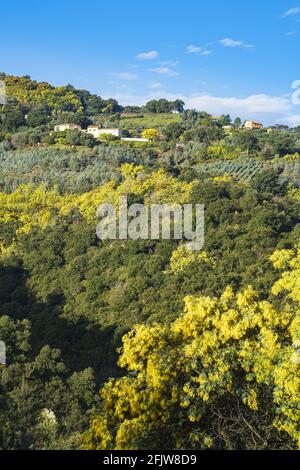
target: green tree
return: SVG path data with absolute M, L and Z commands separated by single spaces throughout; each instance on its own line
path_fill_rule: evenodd
M 39 108 L 31 110 L 28 114 L 26 121 L 28 126 L 31 127 L 36 127 L 44 125 L 48 123 L 51 112 L 48 108 Z
M 20 110 L 16 109 L 17 110 L 11 110 L 5 111 L 3 123 L 2 125 L 4 130 L 8 132 L 13 132 L 17 131 L 20 127 L 27 125 L 26 124 L 24 113 Z

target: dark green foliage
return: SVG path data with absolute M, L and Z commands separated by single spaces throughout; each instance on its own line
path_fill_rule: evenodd
M 8 344 L 8 365 L 0 371 L 1 430 L 0 435 L 1 446 L 6 449 L 53 448 L 78 448 L 78 434 L 85 429 L 98 401 L 96 390 L 107 378 L 119 375 L 116 350 L 120 345 L 122 335 L 137 323 L 170 322 L 180 314 L 184 296 L 192 294 L 219 295 L 228 284 L 237 290 L 250 284 L 256 288 L 263 300 L 277 277 L 270 266 L 269 257 L 276 248 L 292 246 L 299 234 L 300 217 L 299 204 L 287 201 L 285 191 L 276 174 L 266 173 L 254 181 L 254 187 L 240 183 L 216 183 L 204 179 L 194 184 L 191 203 L 205 203 L 206 219 L 205 250 L 214 263 L 196 262 L 180 273 L 172 274 L 169 269 L 170 257 L 179 242 L 155 241 L 100 242 L 96 237 L 94 224 L 89 225 L 76 210 L 66 217 L 53 214 L 55 222 L 45 230 L 36 229 L 19 238 L 19 254 L 2 261 L 0 272 L 0 337 Z M 13 221 L 0 225 L 2 240 L 10 241 L 16 228 Z M 194 179 L 191 172 L 186 179 Z
M 261 173 L 255 180 L 253 185 L 254 187 L 262 197 L 275 196 L 282 196 L 286 194 L 288 189 L 288 182 L 286 179 L 280 178 L 280 174 L 281 174 L 280 170 L 269 170 Z
M 88 368 L 79 372 L 72 372 L 65 367 L 59 350 L 46 345 L 35 355 L 32 354 L 30 340 L 30 324 L 29 320 L 15 321 L 6 316 L 0 316 L 0 338 L 6 343 L 8 363 L 6 367 L 0 366 L 0 449 L 46 449 L 75 448 L 79 447 L 78 433 L 87 426 L 89 417 L 97 404 L 96 386 L 92 369 Z
M 41 108 L 32 109 L 27 115 L 27 117 L 26 122 L 29 127 L 38 127 L 47 124 L 49 121 L 49 115 L 51 114 L 51 110 L 49 108 L 45 107 L 39 107 Z
M 10 109 L 12 110 L 7 109 L 3 115 L 2 124 L 2 129 L 7 132 L 14 132 L 19 128 L 23 126 L 25 126 L 26 123 L 24 114 L 21 110 L 17 109 Z

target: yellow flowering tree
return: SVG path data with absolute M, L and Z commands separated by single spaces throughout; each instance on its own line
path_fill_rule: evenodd
M 84 194 L 71 194 L 61 195 L 55 188 L 47 189 L 43 184 L 37 187 L 32 184 L 21 185 L 13 192 L 9 194 L 0 192 L 0 224 L 13 226 L 14 236 L 12 242 L 8 246 L 0 236 L 0 256 L 10 254 L 17 249 L 18 240 L 23 234 L 27 234 L 36 229 L 45 230 L 61 216 L 66 216 L 75 208 L 87 222 L 96 225 L 97 220 L 96 215 L 97 208 L 104 203 L 111 203 L 118 207 L 119 197 L 131 194 L 143 197 L 146 206 L 152 203 L 163 204 L 183 204 L 189 202 L 194 183 L 181 182 L 165 173 L 162 169 L 147 174 L 142 166 L 135 166 L 131 164 L 126 164 L 121 167 L 122 181 L 118 186 L 113 180 Z
M 240 148 L 236 148 L 233 150 L 225 146 L 226 145 L 218 144 L 220 145 L 215 145 L 209 146 L 207 150 L 209 159 L 213 160 L 216 159 L 228 160 L 232 160 L 240 158 L 241 153 L 241 149 Z
M 175 274 L 182 272 L 189 268 L 192 264 L 197 263 L 203 263 L 212 267 L 212 269 L 215 265 L 215 262 L 206 252 L 202 251 L 199 253 L 192 250 L 186 245 L 180 245 L 177 249 L 173 251 L 170 261 L 170 271 Z
M 157 129 L 151 128 L 149 129 L 145 129 L 142 133 L 142 137 L 143 139 L 147 139 L 151 141 L 158 141 L 161 137 L 161 133 Z
M 101 391 L 102 408 L 98 416 L 93 419 L 89 429 L 84 436 L 85 449 L 109 449 L 126 450 L 156 448 L 161 449 L 200 448 L 233 449 L 300 448 L 299 424 L 300 420 L 300 353 L 300 249 L 295 252 L 290 250 L 277 252 L 272 257 L 275 267 L 287 269 L 273 288 L 271 296 L 281 295 L 276 302 L 260 301 L 252 287 L 235 294 L 229 286 L 220 298 L 198 297 L 186 297 L 184 314 L 170 325 L 137 326 L 124 337 L 119 364 L 128 371 L 128 375 L 120 379 L 108 381 Z

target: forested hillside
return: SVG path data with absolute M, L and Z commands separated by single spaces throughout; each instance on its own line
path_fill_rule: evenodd
M 300 129 L 280 126 L 254 131 L 244 130 L 241 120 L 185 109 L 181 101 L 155 100 L 142 107 L 122 107 L 113 99 L 107 100 L 72 86 L 58 87 L 36 82 L 27 77 L 0 75 L 6 86 L 7 104 L 0 106 L 0 339 L 6 343 L 7 365 L 0 365 L 0 448 L 6 449 L 295 449 L 300 447 L 300 355 Z M 205 245 L 201 252 L 191 252 L 178 240 L 100 241 L 96 235 L 96 210 L 101 203 L 117 203 L 120 195 L 127 195 L 129 203 L 205 204 Z M 100 139 L 76 130 L 54 132 L 54 126 L 61 123 L 75 123 L 86 129 L 90 124 L 121 129 L 126 137 L 136 138 L 148 130 L 149 142 L 133 142 L 110 138 Z

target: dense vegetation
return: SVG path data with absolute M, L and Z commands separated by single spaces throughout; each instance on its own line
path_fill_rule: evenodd
M 150 448 L 229 449 L 291 449 L 299 447 L 300 402 L 299 353 L 300 253 L 300 131 L 277 126 L 268 131 L 244 131 L 238 119 L 232 123 L 229 116 L 214 117 L 204 112 L 183 111 L 181 102 L 150 102 L 142 108 L 121 108 L 115 100 L 106 100 L 71 86 L 55 88 L 46 83 L 35 83 L 28 77 L 19 78 L 2 75 L 8 92 L 8 103 L 0 109 L 0 338 L 7 346 L 7 365 L 0 368 L 0 448 L 5 449 L 146 449 Z M 132 203 L 200 203 L 205 205 L 205 247 L 200 253 L 192 252 L 176 240 L 100 241 L 95 233 L 97 207 L 104 202 L 116 203 L 124 193 Z M 127 136 L 154 135 L 152 141 L 145 144 L 133 144 L 118 140 L 107 142 L 94 139 L 82 140 L 78 132 L 53 133 L 54 124 L 71 121 L 85 127 L 92 122 L 122 128 Z

